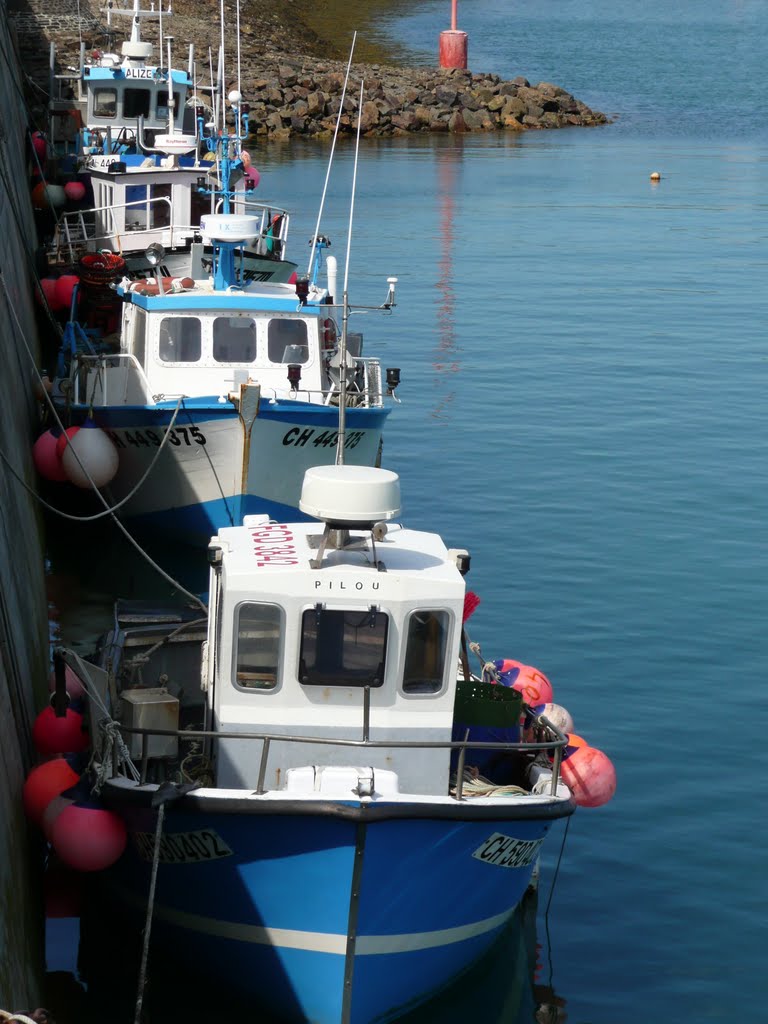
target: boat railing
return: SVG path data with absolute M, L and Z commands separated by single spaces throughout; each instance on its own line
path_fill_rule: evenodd
M 231 204 L 234 213 L 258 218 L 259 222 L 256 251 L 258 255 L 272 256 L 274 258 L 284 258 L 290 219 L 288 211 L 279 207 L 246 198 L 247 193 L 237 193 Z M 224 200 L 219 198 L 214 210 L 218 214 L 222 212 Z
M 160 242 L 165 248 L 173 248 L 184 244 L 200 231 L 199 225 L 173 223 L 172 198 L 165 196 L 158 196 L 121 203 L 114 203 L 66 213 L 59 219 L 52 247 L 52 258 L 59 263 L 64 250 L 72 264 L 83 250 L 94 251 L 104 247 L 120 253 L 125 247 L 134 250 L 143 250 L 152 242 Z M 143 213 L 144 224 L 140 220 L 132 225 L 126 225 L 125 216 L 117 217 L 117 211 L 133 211 Z
M 347 384 L 347 407 L 377 408 L 383 406 L 383 390 L 380 360 L 375 357 L 349 356 L 353 363 Z M 338 404 L 340 393 L 340 384 L 338 372 L 329 371 L 329 386 L 321 388 L 304 387 L 301 382 L 294 389 L 287 384 L 280 386 L 268 383 L 266 377 L 260 380 L 260 392 L 262 400 L 279 401 L 292 399 L 316 404 L 333 405 Z M 279 365 L 284 365 L 287 371 L 288 364 L 273 364 L 269 369 L 273 370 Z M 211 367 L 206 365 L 206 372 L 210 372 Z
M 547 738 L 530 741 L 500 742 L 481 742 L 470 739 L 443 741 L 413 740 L 373 740 L 369 734 L 370 706 L 370 687 L 365 687 L 363 715 L 363 736 L 359 739 L 300 735 L 201 729 L 165 730 L 134 727 L 119 723 L 119 732 L 141 736 L 140 771 L 142 785 L 147 781 L 149 761 L 149 740 L 154 737 L 173 738 L 183 742 L 234 740 L 261 741 L 262 748 L 255 794 L 262 795 L 265 791 L 265 782 L 269 758 L 274 745 L 284 743 L 362 749 L 395 749 L 426 750 L 445 749 L 459 751 L 456 773 L 455 799 L 460 802 L 463 798 L 464 770 L 467 750 L 476 749 L 501 752 L 552 752 L 550 794 L 556 797 L 563 751 L 569 740 L 545 715 L 530 711 L 531 718 Z
M 81 352 L 76 356 L 77 364 L 73 371 L 73 400 L 75 404 L 87 404 L 96 406 L 145 404 L 151 396 L 149 383 L 141 365 L 133 354 L 127 353 L 86 354 Z

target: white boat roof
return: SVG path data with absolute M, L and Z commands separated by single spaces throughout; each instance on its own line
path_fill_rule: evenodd
M 455 555 L 447 549 L 441 537 L 434 533 L 410 529 L 399 524 L 389 524 L 385 538 L 375 541 L 375 557 L 382 570 L 374 566 L 370 530 L 349 530 L 350 543 L 343 548 L 326 550 L 321 568 L 313 568 L 324 529 L 323 523 L 273 523 L 262 517 L 247 517 L 245 526 L 222 528 L 212 543 L 221 545 L 223 566 L 229 589 L 257 589 L 261 587 L 266 591 L 283 590 L 279 577 L 292 593 L 300 586 L 310 595 L 317 594 L 327 598 L 330 592 L 322 581 L 354 579 L 352 588 L 335 591 L 337 596 L 362 596 L 370 588 L 357 588 L 357 581 L 374 579 L 378 584 L 377 593 L 383 599 L 406 586 L 422 595 L 430 591 L 444 599 L 463 598 L 465 584 L 456 566 Z

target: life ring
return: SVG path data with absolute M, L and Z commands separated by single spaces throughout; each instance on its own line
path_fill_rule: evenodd
M 141 280 L 135 282 L 130 285 L 129 291 L 139 294 L 149 296 L 155 296 L 160 294 L 173 293 L 177 293 L 195 288 L 195 280 L 189 277 L 178 278 L 174 277 L 163 277 L 159 279 L 162 286 L 162 292 L 158 283 L 149 281 Z

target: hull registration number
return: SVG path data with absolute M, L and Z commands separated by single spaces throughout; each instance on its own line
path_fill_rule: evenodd
M 165 834 L 161 837 L 159 859 L 160 863 L 170 864 L 195 863 L 219 859 L 232 855 L 234 853 L 215 831 L 209 829 L 189 832 Z M 155 839 L 154 833 L 144 832 L 135 832 L 132 837 L 140 858 L 149 861 L 153 860 Z
M 496 866 L 511 868 L 521 868 L 534 862 L 544 839 L 530 840 L 522 840 L 499 833 L 494 833 L 471 855 L 486 863 Z

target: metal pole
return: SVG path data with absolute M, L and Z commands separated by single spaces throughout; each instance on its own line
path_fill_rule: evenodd
M 452 32 L 457 30 L 457 6 L 458 0 L 452 0 L 451 28 Z

